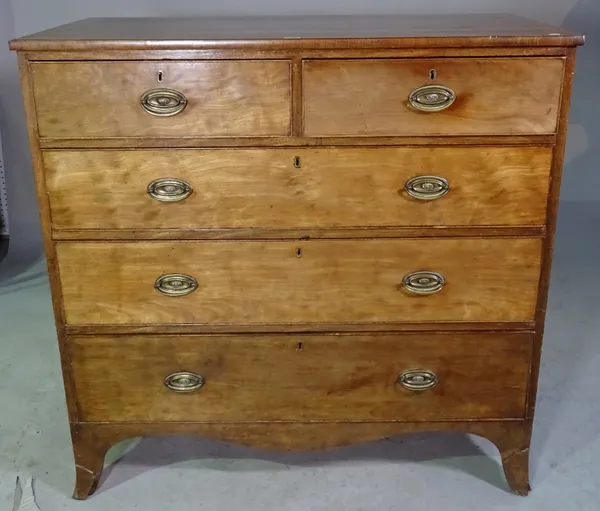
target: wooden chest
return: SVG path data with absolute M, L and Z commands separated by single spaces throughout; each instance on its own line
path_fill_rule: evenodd
M 19 58 L 77 470 L 76 498 L 86 498 L 97 487 L 107 447 L 128 436 L 193 433 L 264 448 L 320 449 L 377 439 L 409 431 L 456 430 L 485 436 L 499 447 L 510 486 L 520 495 L 528 492 L 528 455 L 538 375 L 575 49 L 584 38 L 511 16 L 422 17 L 200 19 L 196 20 L 106 19 L 79 22 L 11 42 Z

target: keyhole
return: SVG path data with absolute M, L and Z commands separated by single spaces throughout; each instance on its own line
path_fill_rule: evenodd
M 302 342 L 298 342 L 296 348 L 299 351 L 303 350 L 303 344 Z
M 437 72 L 436 69 L 431 69 L 429 72 L 429 76 L 430 80 L 436 80 L 437 76 Z
M 163 73 L 162 71 L 158 71 L 157 79 L 160 84 L 163 80 Z
M 294 159 L 294 167 L 297 168 L 301 168 L 301 160 L 299 156 L 296 156 Z
M 303 252 L 301 248 L 297 248 L 296 251 L 296 256 L 297 258 L 301 258 L 303 254 Z

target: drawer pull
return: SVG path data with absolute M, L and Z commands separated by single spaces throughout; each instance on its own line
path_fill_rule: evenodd
M 193 190 L 190 184 L 183 180 L 175 178 L 161 178 L 152 182 L 148 185 L 147 192 L 152 199 L 162 202 L 176 202 L 184 200 L 191 195 Z
M 451 106 L 454 102 L 456 98 L 455 92 L 451 89 L 447 87 L 439 85 L 427 85 L 418 88 L 411 92 L 408 99 L 411 106 L 418 110 L 426 112 L 435 112 L 443 110 Z
M 189 372 L 177 372 L 166 377 L 164 381 L 166 387 L 175 392 L 182 393 L 191 392 L 202 388 L 205 384 L 205 379 L 200 375 Z
M 406 370 L 398 378 L 398 382 L 405 388 L 412 391 L 423 391 L 432 389 L 438 384 L 438 378 L 436 374 L 431 371 L 425 370 Z
M 428 295 L 436 293 L 442 290 L 446 283 L 445 278 L 439 273 L 427 271 L 418 271 L 406 275 L 403 280 L 403 285 L 409 292 L 420 295 Z
M 145 111 L 152 115 L 157 116 L 166 117 L 176 115 L 182 112 L 187 107 L 187 99 L 184 94 L 176 90 L 163 88 L 148 90 L 141 97 L 141 104 Z
M 198 283 L 194 277 L 183 274 L 167 274 L 158 278 L 155 283 L 155 288 L 164 295 L 169 296 L 183 296 L 193 293 L 198 287 Z
M 416 199 L 426 201 L 438 199 L 444 196 L 449 192 L 450 188 L 448 181 L 442 177 L 425 175 L 423 176 L 417 176 L 410 179 L 405 183 L 405 190 L 407 194 Z

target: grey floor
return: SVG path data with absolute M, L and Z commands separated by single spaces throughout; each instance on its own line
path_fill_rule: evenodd
M 441 509 L 448 510 L 598 510 L 600 506 L 600 282 L 600 204 L 562 204 L 550 300 L 538 404 L 531 455 L 532 493 L 526 499 L 508 494 L 496 450 L 485 440 L 455 433 L 407 436 L 323 453 L 303 454 L 274 454 L 191 437 L 146 438 L 123 443 L 110 450 L 103 484 L 96 496 L 85 502 L 71 501 L 74 472 L 45 265 L 14 253 L 0 267 L 0 511 L 12 509 L 16 473 L 34 475 L 38 503 L 43 511 L 120 509 L 169 510 L 179 508 L 226 511 L 237 509 L 269 511 Z

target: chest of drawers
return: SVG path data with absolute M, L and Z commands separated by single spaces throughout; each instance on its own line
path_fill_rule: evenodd
M 181 20 L 123 19 L 86 20 L 11 42 L 19 58 L 77 471 L 75 498 L 86 498 L 97 486 L 107 448 L 123 438 L 143 435 L 193 433 L 253 446 L 283 449 L 325 449 L 414 431 L 451 430 L 483 435 L 499 447 L 509 485 L 520 495 L 528 492 L 528 454 L 534 410 L 575 49 L 584 39 L 554 28 L 508 16 L 391 17 L 379 18 L 309 18 Z

